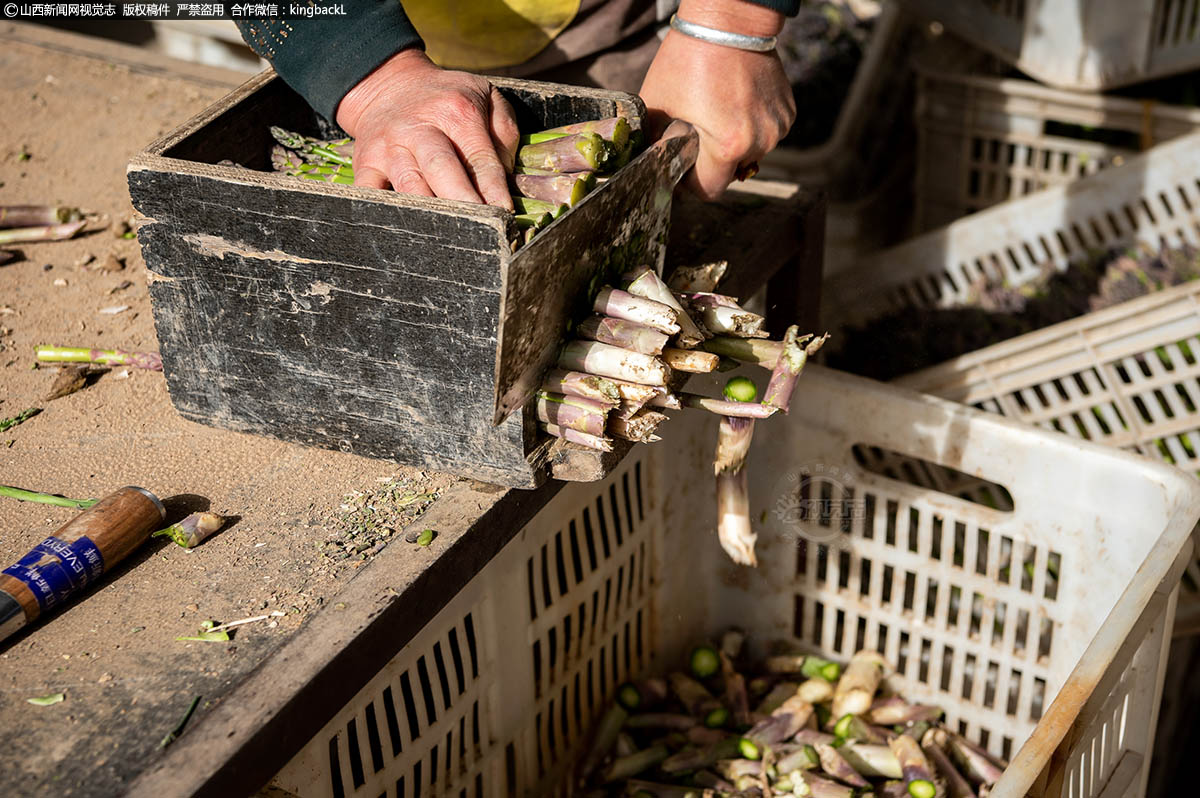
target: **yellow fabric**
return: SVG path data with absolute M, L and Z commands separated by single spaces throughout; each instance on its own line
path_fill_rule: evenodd
M 475 70 L 512 66 L 527 61 L 542 50 L 569 25 L 578 12 L 581 0 L 403 0 L 403 8 L 425 42 L 427 55 L 442 67 Z

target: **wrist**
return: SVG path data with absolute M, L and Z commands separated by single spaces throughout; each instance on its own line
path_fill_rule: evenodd
M 783 14 L 748 0 L 681 0 L 678 12 L 680 18 L 693 23 L 729 32 L 761 37 L 776 36 L 783 27 L 785 18 Z
M 335 112 L 337 124 L 353 137 L 363 112 L 388 84 L 403 76 L 411 76 L 413 72 L 425 68 L 436 68 L 420 48 L 413 47 L 394 54 L 354 86 L 340 101 Z

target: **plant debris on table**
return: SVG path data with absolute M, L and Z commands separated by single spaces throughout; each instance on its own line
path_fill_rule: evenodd
M 841 347 L 828 358 L 830 366 L 881 380 L 890 380 L 1009 339 L 1196 279 L 1200 274 L 1200 252 L 1188 246 L 1179 249 L 1167 248 L 1156 253 L 1114 250 L 1095 254 L 1061 272 L 1047 266 L 1040 278 L 1016 288 L 987 278 L 974 286 L 966 306 L 946 308 L 905 308 L 844 332 Z
M 397 536 L 420 515 L 438 497 L 438 493 L 426 491 L 406 479 L 388 483 L 370 492 L 356 491 L 347 495 L 332 519 L 327 524 L 332 533 L 320 546 L 325 557 L 333 561 L 365 560 L 382 550 L 387 543 Z

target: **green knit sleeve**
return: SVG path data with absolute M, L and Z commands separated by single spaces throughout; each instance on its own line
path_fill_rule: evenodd
M 282 79 L 295 90 L 319 113 L 333 122 L 337 106 L 346 93 L 392 55 L 404 49 L 425 46 L 398 0 L 308 0 L 295 5 L 311 7 L 316 12 L 337 6 L 344 8 L 344 15 L 323 15 L 315 12 L 310 19 L 269 20 L 255 19 L 237 22 L 242 37 L 255 52 L 270 62 Z

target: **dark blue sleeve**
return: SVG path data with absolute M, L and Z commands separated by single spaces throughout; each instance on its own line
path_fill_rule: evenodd
M 237 22 L 242 37 L 253 50 L 272 64 L 277 73 L 319 113 L 334 122 L 337 104 L 354 86 L 395 53 L 411 47 L 424 47 L 424 43 L 409 20 L 398 0 L 310 0 L 305 4 L 317 8 L 341 5 L 345 10 L 345 15 L 331 16 L 314 15 L 311 19 L 272 20 L 255 19 Z
M 750 2 L 772 9 L 790 17 L 798 15 L 801 0 L 750 0 Z

